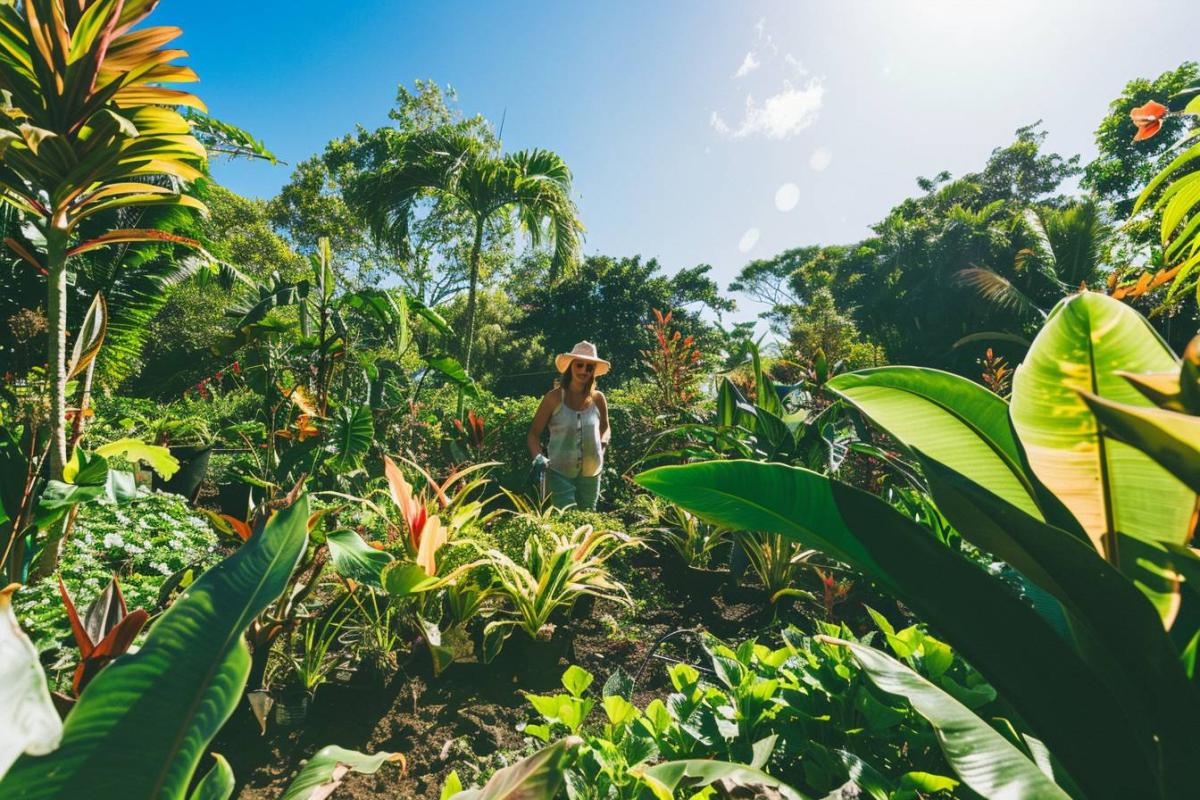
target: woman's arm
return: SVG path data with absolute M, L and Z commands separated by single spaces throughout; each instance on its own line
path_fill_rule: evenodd
M 611 433 L 606 399 L 602 392 L 596 390 L 594 399 L 599 413 L 600 439 L 602 447 L 606 447 L 610 441 Z
M 543 396 L 536 412 L 527 436 L 527 444 L 531 458 L 535 458 L 542 453 L 541 436 L 543 431 L 554 411 L 552 399 L 553 391 Z

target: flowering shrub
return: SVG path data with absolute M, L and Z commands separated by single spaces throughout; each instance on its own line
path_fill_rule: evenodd
M 654 321 L 644 327 L 653 334 L 654 347 L 641 351 L 643 363 L 650 372 L 652 381 L 658 390 L 658 401 L 662 408 L 679 408 L 687 405 L 697 398 L 699 385 L 704 373 L 701 351 L 695 345 L 694 336 L 684 334 L 672 325 L 672 312 L 663 313 L 657 309 L 653 309 Z
M 103 590 L 113 573 L 118 575 L 128 608 L 154 610 L 162 583 L 171 575 L 193 564 L 205 567 L 217 560 L 217 538 L 205 518 L 192 510 L 181 496 L 163 493 L 148 493 L 120 507 L 100 502 L 81 506 L 72 534 L 64 546 L 59 568 L 64 582 L 81 609 Z M 71 634 L 54 577 L 22 588 L 14 597 L 14 609 L 21 624 L 40 652 L 59 650 Z

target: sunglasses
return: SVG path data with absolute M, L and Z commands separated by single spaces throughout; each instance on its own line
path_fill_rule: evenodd
M 595 364 L 586 362 L 574 362 L 572 367 L 576 369 L 583 369 L 584 371 L 589 373 L 594 372 L 595 368 Z

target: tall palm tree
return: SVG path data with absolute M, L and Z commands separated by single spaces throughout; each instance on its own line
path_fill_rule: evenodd
M 487 226 L 505 215 L 515 214 L 536 247 L 549 236 L 554 248 L 551 269 L 552 281 L 577 264 L 582 229 L 575 204 L 570 197 L 571 174 L 563 159 L 551 151 L 536 149 L 501 155 L 474 135 L 452 128 L 445 127 L 416 131 L 399 138 L 386 164 L 378 171 L 361 174 L 347 190 L 347 201 L 366 215 L 375 238 L 406 250 L 410 227 L 420 202 L 427 198 L 468 215 L 474 226 L 469 258 L 468 295 L 463 366 L 470 373 L 476 318 L 476 302 L 483 243 Z
M 959 270 L 954 282 L 973 291 L 987 306 L 1012 313 L 1021 322 L 1042 323 L 1048 310 L 1060 299 L 1082 287 L 1101 280 L 1111 228 L 1102 218 L 1098 205 L 1090 198 L 1061 209 L 1026 209 L 1020 223 L 1029 243 L 1018 251 L 1010 269 L 1000 270 L 985 266 L 975 266 Z
M 197 96 L 159 84 L 198 80 L 192 69 L 171 63 L 187 53 L 162 47 L 182 33 L 177 27 L 137 28 L 150 14 L 159 0 L 25 0 L 21 4 L 0 3 L 0 167 L 0 200 L 17 208 L 37 232 L 31 249 L 12 237 L 5 244 L 47 277 L 47 311 L 50 325 L 47 358 L 51 382 L 51 477 L 60 478 L 66 458 L 65 409 L 66 367 L 65 360 L 67 277 L 69 259 L 109 245 L 158 240 L 194 245 L 193 241 L 151 228 L 115 228 L 83 240 L 79 223 L 100 212 L 123 207 L 158 205 L 189 206 L 203 210 L 203 203 L 182 193 L 182 183 L 200 178 L 206 155 L 176 106 L 204 107 Z M 166 186 L 146 181 L 165 176 L 170 181 Z

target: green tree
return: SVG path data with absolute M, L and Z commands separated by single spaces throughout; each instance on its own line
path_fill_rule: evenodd
M 528 233 L 535 248 L 546 238 L 553 242 L 552 279 L 570 271 L 577 259 L 582 227 L 571 195 L 571 175 L 564 161 L 553 152 L 535 149 L 505 155 L 478 137 L 453 127 L 441 126 L 408 133 L 389 142 L 388 160 L 380 171 L 357 174 L 346 195 L 352 207 L 365 213 L 376 241 L 392 243 L 403 251 L 409 244 L 413 219 L 422 199 L 435 199 L 434 213 L 463 212 L 472 222 L 468 268 L 468 288 L 462 363 L 470 373 L 477 298 L 486 233 L 490 225 L 508 223 L 515 216 Z
M 1102 200 L 1113 205 L 1113 213 L 1118 219 L 1128 217 L 1139 192 L 1169 160 L 1168 153 L 1184 131 L 1196 123 L 1185 117 L 1167 117 L 1159 134 L 1143 141 L 1134 142 L 1136 128 L 1130 116 L 1132 110 L 1152 100 L 1163 102 L 1200 79 L 1200 64 L 1189 61 L 1152 79 L 1138 78 L 1128 82 L 1119 96 L 1110 103 L 1107 113 L 1093 134 L 1099 155 L 1085 166 L 1081 184 L 1097 193 Z M 1151 242 L 1153 231 L 1139 231 L 1139 242 Z
M 410 295 L 430 306 L 437 306 L 467 288 L 467 270 L 473 226 L 469 214 L 428 197 L 417 203 L 410 224 L 406 246 L 372 237 L 365 216 L 348 207 L 344 193 L 364 173 L 375 173 L 387 167 L 397 140 L 411 133 L 441 129 L 455 130 L 497 146 L 489 124 L 480 116 L 466 118 L 457 107 L 453 88 L 444 89 L 432 81 L 416 80 L 413 89 L 399 86 L 395 103 L 388 115 L 391 124 L 370 131 L 360 126 L 354 133 L 330 141 L 322 153 L 299 163 L 290 181 L 270 204 L 271 218 L 301 252 L 313 252 L 320 237 L 329 238 L 333 248 L 351 269 L 345 273 L 352 284 L 364 286 L 398 281 Z M 506 258 L 511 227 L 497 220 L 485 234 L 482 276 L 486 279 L 501 253 Z
M 90 216 L 112 208 L 154 205 L 188 205 L 202 208 L 202 203 L 181 193 L 181 182 L 199 179 L 206 153 L 175 108 L 181 105 L 203 106 L 196 97 L 160 84 L 197 80 L 193 70 L 170 63 L 183 51 L 159 49 L 180 33 L 170 28 L 133 29 L 147 18 L 157 3 L 152 0 L 128 0 L 121 5 L 90 0 L 63 4 L 57 0 L 27 0 L 19 5 L 0 5 L 0 24 L 7 33 L 0 40 L 0 53 L 7 65 L 0 73 L 3 102 L 0 106 L 0 198 L 22 212 L 36 231 L 37 254 L 21 246 L 17 254 L 47 275 L 48 365 L 51 382 L 51 477 L 59 478 L 66 460 L 65 399 L 67 376 L 66 350 L 68 262 L 76 256 L 95 249 L 128 242 L 169 239 L 169 235 L 154 229 L 115 229 L 81 242 L 79 225 Z M 153 176 L 164 176 L 166 186 L 145 180 Z
M 149 336 L 141 354 L 141 369 L 131 374 L 124 390 L 164 398 L 177 396 L 185 389 L 224 366 L 226 360 L 213 355 L 210 349 L 229 333 L 230 321 L 225 312 L 238 302 L 234 294 L 220 290 L 208 282 L 189 281 L 173 288 L 161 310 L 148 326 Z M 309 265 L 272 229 L 265 202 L 242 197 L 220 186 L 208 184 L 204 197 L 211 213 L 198 227 L 196 234 L 217 259 L 236 266 L 249 279 L 263 281 L 278 271 L 285 280 L 297 280 L 308 275 Z
M 516 341 L 542 341 L 548 357 L 538 366 L 543 372 L 497 383 L 497 394 L 541 393 L 549 389 L 555 373 L 549 359 L 556 353 L 567 352 L 582 338 L 596 343 L 602 357 L 613 362 L 613 369 L 604 380 L 609 385 L 621 385 L 644 374 L 641 351 L 651 344 L 645 325 L 651 321 L 654 309 L 673 312 L 676 324 L 693 335 L 705 356 L 719 352 L 725 343 L 715 326 L 705 321 L 700 314 L 732 310 L 732 301 L 720 295 L 717 284 L 708 275 L 711 268 L 704 264 L 667 277 L 655 259 L 588 256 L 576 271 L 557 281 L 537 280 L 537 271 L 510 288 L 524 312 L 509 333 Z

